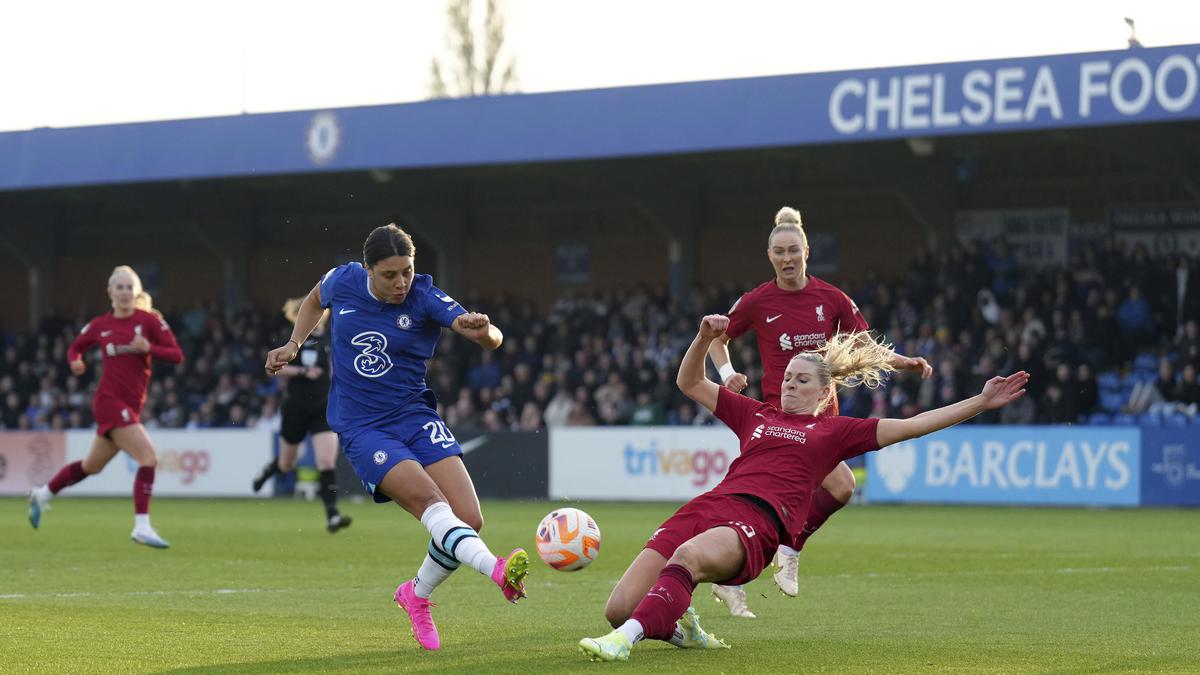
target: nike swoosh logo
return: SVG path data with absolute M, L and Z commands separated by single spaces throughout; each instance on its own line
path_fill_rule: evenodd
M 488 439 L 488 435 L 483 435 L 461 443 L 460 446 L 464 455 L 469 453 L 485 444 Z
M 338 311 L 339 315 L 342 315 L 355 312 L 358 310 L 354 309 L 346 309 L 344 308 Z
M 782 314 L 778 314 L 776 315 L 771 317 L 767 317 L 766 320 L 767 323 L 770 323 L 779 318 L 783 315 Z
M 100 334 L 101 337 L 106 337 L 113 332 L 111 331 L 113 330 L 105 330 L 107 331 L 102 331 Z

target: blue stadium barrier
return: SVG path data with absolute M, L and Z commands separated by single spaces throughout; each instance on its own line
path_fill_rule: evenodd
M 1098 411 L 1091 414 L 1087 421 L 1088 425 L 1099 426 L 1106 426 L 1112 424 L 1112 416 L 1105 412 Z
M 1161 426 L 1163 423 L 1163 419 L 1161 415 L 1155 412 L 1144 412 L 1138 418 L 1138 424 L 1145 426 Z
M 1186 414 L 1179 412 L 1175 412 L 1168 415 L 1164 416 L 1164 425 L 1170 427 L 1182 428 L 1191 426 L 1191 420 Z
M 1200 434 L 1193 428 L 1170 427 L 1186 414 L 1167 415 L 1168 426 L 959 426 L 867 454 L 868 474 L 863 488 L 866 501 L 883 503 L 954 503 L 1101 506 L 1200 506 Z
M 1110 412 L 1114 412 L 1119 411 L 1123 404 L 1128 398 L 1122 395 L 1118 392 L 1109 392 L 1100 394 L 1100 407 L 1103 411 Z

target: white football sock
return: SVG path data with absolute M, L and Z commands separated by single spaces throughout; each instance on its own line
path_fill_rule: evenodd
M 642 624 L 638 621 L 634 619 L 629 619 L 617 629 L 622 633 L 630 640 L 631 644 L 635 644 L 643 639 L 644 635 L 644 630 Z
M 418 597 L 428 599 L 435 588 L 445 581 L 459 566 L 459 563 L 443 551 L 436 549 L 432 541 L 429 542 L 429 550 L 414 580 L 414 594 Z
M 34 489 L 35 496 L 40 504 L 44 505 L 54 496 L 47 485 L 42 486 Z
M 677 647 L 683 648 L 685 645 L 684 641 L 685 637 L 683 631 L 677 623 L 674 629 L 672 636 L 668 641 L 671 644 Z
M 457 560 L 484 575 L 490 577 L 498 559 L 494 556 L 480 538 L 477 532 L 453 514 L 451 507 L 446 502 L 437 502 L 426 509 L 421 518 L 422 524 L 428 529 L 436 546 Z
M 795 556 L 799 554 L 799 551 L 790 547 L 783 545 L 778 545 L 778 553 L 782 555 L 791 556 Z
M 135 529 L 144 531 L 151 529 L 149 514 L 135 514 Z

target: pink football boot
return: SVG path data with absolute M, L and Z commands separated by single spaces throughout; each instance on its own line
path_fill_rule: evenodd
M 411 580 L 397 587 L 394 597 L 396 602 L 409 616 L 412 626 L 412 633 L 421 647 L 427 650 L 438 650 L 440 646 L 440 638 L 430 613 L 430 607 L 436 605 L 427 599 L 416 596 L 414 590 L 414 582 Z
M 521 548 L 515 548 L 507 558 L 498 558 L 495 566 L 491 575 L 492 580 L 500 587 L 506 600 L 514 604 L 526 596 L 524 580 L 528 573 L 529 558 L 526 552 Z

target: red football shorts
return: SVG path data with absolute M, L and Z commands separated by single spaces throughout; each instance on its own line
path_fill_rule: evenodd
M 97 435 L 107 437 L 112 429 L 140 423 L 140 409 L 132 407 L 115 397 L 98 395 L 93 400 L 93 413 L 97 428 Z
M 688 502 L 658 528 L 644 546 L 669 559 L 680 545 L 700 534 L 715 527 L 729 527 L 738 534 L 746 554 L 745 565 L 739 574 L 727 580 L 720 580 L 720 584 L 737 585 L 755 580 L 767 566 L 780 543 L 780 533 L 777 518 L 765 509 L 769 508 L 742 496 L 704 494 Z

